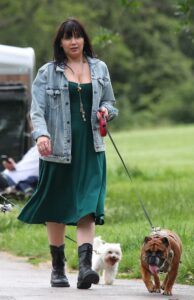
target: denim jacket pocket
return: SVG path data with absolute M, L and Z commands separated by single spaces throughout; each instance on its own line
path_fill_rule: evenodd
M 98 82 L 102 87 L 106 86 L 109 82 L 110 80 L 106 77 L 101 77 L 97 78 Z
M 60 94 L 61 96 L 61 90 L 59 89 L 55 89 L 47 88 L 46 91 L 46 93 L 49 97 L 49 104 L 52 109 L 55 109 L 61 105 L 61 99 Z

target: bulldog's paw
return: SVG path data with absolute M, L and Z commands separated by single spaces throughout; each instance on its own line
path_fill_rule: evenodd
M 155 286 L 152 287 L 147 290 L 151 293 L 160 293 L 161 292 L 160 288 L 156 288 Z
M 163 295 L 170 296 L 172 296 L 172 294 L 171 290 L 164 290 Z

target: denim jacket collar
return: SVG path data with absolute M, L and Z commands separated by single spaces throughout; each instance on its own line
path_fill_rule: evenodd
M 92 71 L 94 65 L 99 62 L 99 59 L 95 58 L 90 58 L 92 57 L 87 56 L 87 60 Z M 60 63 L 59 65 L 56 65 L 56 72 L 64 72 L 64 63 Z

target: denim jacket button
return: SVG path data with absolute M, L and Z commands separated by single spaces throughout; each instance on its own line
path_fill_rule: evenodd
M 68 105 L 70 103 L 67 102 L 64 104 Z

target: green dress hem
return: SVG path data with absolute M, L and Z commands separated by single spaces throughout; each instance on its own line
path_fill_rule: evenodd
M 21 214 L 17 219 L 25 223 L 30 225 L 35 224 L 39 225 L 42 224 L 46 224 L 48 222 L 52 222 L 66 225 L 71 226 L 77 226 L 78 220 L 74 222 L 73 221 L 69 222 L 64 222 L 64 220 L 49 219 L 45 220 L 41 220 L 35 221 L 37 220 L 32 221 L 28 219 L 25 219 Z M 83 218 L 88 215 L 92 215 L 94 217 L 95 225 L 104 225 L 105 221 L 104 220 L 104 215 L 95 216 L 95 212 L 90 212 L 87 214 L 79 217 L 81 218 L 79 219 Z

